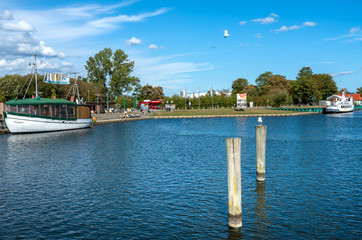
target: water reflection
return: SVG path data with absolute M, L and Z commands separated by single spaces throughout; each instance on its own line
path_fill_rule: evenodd
M 228 239 L 231 240 L 236 240 L 243 239 L 242 234 L 242 228 L 230 228 L 229 226 L 229 234 Z
M 265 229 L 266 215 L 266 191 L 265 182 L 263 182 L 257 181 L 257 186 L 256 191 L 255 189 L 257 195 L 256 198 L 255 214 L 257 217 L 257 227 L 258 231 L 262 231 L 262 233 Z

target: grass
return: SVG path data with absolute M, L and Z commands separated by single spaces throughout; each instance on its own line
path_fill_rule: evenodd
M 154 116 L 194 116 L 199 115 L 197 116 L 212 115 L 244 115 L 249 114 L 247 115 L 254 114 L 256 115 L 261 114 L 288 114 L 299 113 L 297 112 L 289 111 L 273 110 L 262 108 L 253 108 L 251 109 L 249 108 L 244 111 L 237 111 L 230 109 L 203 109 L 197 110 L 199 109 L 189 110 L 175 110 L 171 112 L 162 111 L 156 112 L 155 111 Z

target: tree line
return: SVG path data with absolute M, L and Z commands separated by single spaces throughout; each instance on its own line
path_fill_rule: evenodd
M 213 94 L 212 98 L 210 92 L 205 96 L 186 99 L 186 108 L 196 108 L 225 107 L 231 107 L 235 105 L 237 93 L 247 93 L 247 102 L 253 102 L 257 106 L 279 106 L 285 104 L 307 104 L 315 101 L 324 100 L 329 96 L 348 89 L 338 90 L 335 82 L 330 74 L 313 74 L 311 67 L 303 67 L 299 72 L 295 80 L 289 80 L 284 76 L 267 71 L 259 75 L 255 80 L 255 85 L 249 83 L 247 79 L 243 78 L 239 78 L 233 81 L 231 85 L 231 98 L 229 89 L 223 89 L 218 91 L 219 95 Z M 141 86 L 139 78 L 131 75 L 134 67 L 134 61 L 130 61 L 127 54 L 119 49 L 113 52 L 110 48 L 105 48 L 89 58 L 84 66 L 87 71 L 87 76 L 84 78 L 78 77 L 77 80 L 81 97 L 86 101 L 97 101 L 97 95 L 100 102 L 108 99 L 122 105 L 125 98 L 128 106 L 132 101 L 135 96 L 139 102 L 146 99 L 153 100 L 160 99 L 167 103 L 167 102 L 175 104 L 177 108 L 185 108 L 185 99 L 176 94 L 170 97 L 164 95 L 162 86 L 152 86 L 148 84 Z M 35 94 L 35 89 L 34 84 L 29 84 L 30 80 L 34 81 L 30 74 L 22 76 L 17 74 L 0 77 L 0 101 L 5 101 L 16 98 L 30 97 Z M 69 85 L 59 85 L 43 83 L 43 76 L 38 75 L 38 89 L 41 93 L 40 97 L 47 97 L 70 98 Z M 357 93 L 362 94 L 362 87 L 357 89 Z M 75 79 L 71 78 L 69 83 L 74 84 Z

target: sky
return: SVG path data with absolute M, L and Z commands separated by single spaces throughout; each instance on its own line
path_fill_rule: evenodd
M 362 86 L 362 1 L 358 0 L 279 1 L 261 0 L 257 1 L 231 0 L 216 1 L 194 0 L 134 0 L 112 1 L 108 0 L 96 1 L 89 0 L 85 1 L 0 0 L 0 76 L 7 74 L 26 74 L 30 72 L 29 62 L 33 61 L 35 53 L 39 60 L 37 73 L 42 74 L 46 72 L 65 73 L 77 72 L 78 76 L 87 77 L 87 72 L 84 67 L 88 59 L 105 48 L 122 49 L 135 64 L 132 75 L 140 78 L 142 85 L 162 86 L 166 96 L 178 94 L 186 88 L 187 93 L 196 93 L 198 88 L 203 92 L 214 90 L 231 89 L 232 82 L 239 78 L 246 78 L 250 84 L 255 84 L 255 79 L 261 74 L 268 71 L 285 76 L 290 80 L 295 80 L 300 68 L 308 66 L 315 73 L 327 73 L 332 75 L 339 89 L 346 88 L 352 93 Z M 223 30 L 228 30 L 229 36 L 225 38 Z

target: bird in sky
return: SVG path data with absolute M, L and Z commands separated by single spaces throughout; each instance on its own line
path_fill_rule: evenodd
M 223 30 L 224 32 L 224 38 L 228 37 L 229 35 L 227 30 Z

